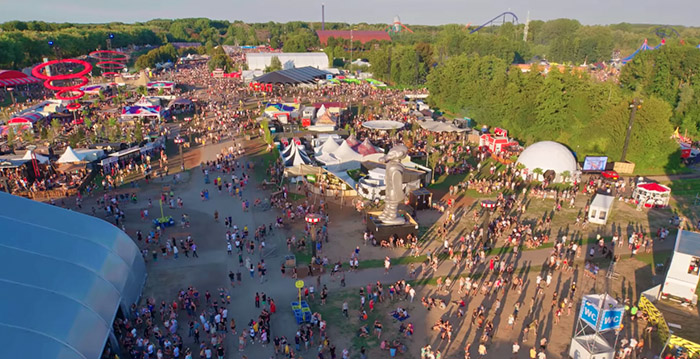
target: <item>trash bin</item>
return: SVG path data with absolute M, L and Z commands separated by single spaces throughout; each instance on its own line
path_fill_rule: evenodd
M 296 266 L 296 259 L 294 255 L 289 255 L 285 256 L 285 261 L 284 263 L 285 267 L 290 268 L 295 268 Z

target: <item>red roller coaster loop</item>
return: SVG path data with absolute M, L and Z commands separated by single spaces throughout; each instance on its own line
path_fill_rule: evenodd
M 89 57 L 90 57 L 99 61 L 120 61 L 124 62 L 129 60 L 129 55 L 125 53 L 117 51 L 111 50 L 97 50 L 89 53 Z M 107 54 L 109 56 L 103 56 Z
M 126 63 L 129 59 L 129 55 L 122 52 L 111 50 L 98 50 L 90 53 L 88 56 L 99 61 L 94 65 L 103 70 L 102 77 L 114 77 L 120 74 L 114 70 L 120 70 L 126 68 Z
M 57 91 L 55 98 L 69 101 L 76 100 L 82 97 L 85 93 L 79 89 L 90 81 L 84 76 L 92 71 L 92 65 L 86 61 L 75 59 L 62 59 L 60 60 L 53 60 L 40 64 L 32 69 L 32 75 L 37 78 L 45 80 L 44 85 L 47 89 Z M 74 64 L 82 66 L 84 67 L 81 71 L 74 73 L 52 75 L 50 76 L 43 73 L 42 70 L 46 67 L 59 64 Z M 79 83 L 66 86 L 57 86 L 52 83 L 54 81 L 64 81 L 66 80 L 80 80 Z M 69 92 L 73 96 L 66 96 Z

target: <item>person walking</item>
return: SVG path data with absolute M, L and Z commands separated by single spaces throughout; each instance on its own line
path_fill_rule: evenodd
M 385 271 L 385 275 L 387 275 L 391 265 L 390 257 L 386 256 L 384 262 Z

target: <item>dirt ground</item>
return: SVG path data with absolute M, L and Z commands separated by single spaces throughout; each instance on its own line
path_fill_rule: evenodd
M 435 285 L 417 285 L 415 302 L 399 301 L 379 303 L 368 319 L 370 330 L 374 320 L 378 319 L 385 325 L 382 339 L 399 340 L 408 347 L 408 352 L 400 355 L 405 358 L 419 358 L 420 347 L 429 344 L 443 352 L 443 358 L 462 358 L 465 344 L 472 344 L 472 356 L 476 357 L 476 347 L 482 331 L 470 323 L 471 311 L 483 304 L 496 327 L 495 335 L 488 345 L 489 358 L 509 358 L 513 340 L 521 344 L 521 357 L 525 358 L 530 347 L 545 336 L 549 341 L 547 358 L 563 358 L 574 331 L 574 320 L 581 295 L 605 291 L 618 298 L 638 298 L 640 292 L 661 281 L 652 270 L 652 264 L 663 260 L 650 255 L 642 259 L 625 259 L 616 268 L 619 277 L 608 282 L 602 273 L 596 280 L 583 276 L 581 267 L 568 273 L 556 272 L 550 287 L 535 300 L 531 311 L 535 277 L 541 273 L 542 256 L 546 257 L 549 250 L 522 251 L 516 270 L 531 268 L 522 275 L 528 279 L 521 294 L 513 289 L 497 296 L 503 301 L 497 314 L 492 308 L 496 297 L 485 298 L 480 294 L 466 300 L 465 317 L 456 317 L 458 296 L 455 285 L 449 292 L 437 293 Z M 185 201 L 185 209 L 164 208 L 165 215 L 171 215 L 178 221 L 183 212 L 190 216 L 192 226 L 188 228 L 174 228 L 166 230 L 166 236 L 180 238 L 191 234 L 200 247 L 200 258 L 160 258 L 155 262 L 147 256 L 149 276 L 142 296 L 171 301 L 179 289 L 192 285 L 216 295 L 217 289 L 228 285 L 227 272 L 240 270 L 236 255 L 226 255 L 223 223 L 214 223 L 213 214 L 216 209 L 222 218 L 231 215 L 237 224 L 251 227 L 272 222 L 278 214 L 275 210 L 242 212 L 239 201 L 217 193 L 213 186 L 203 184 L 200 168 L 196 167 L 200 161 L 214 158 L 222 144 L 186 151 L 185 160 L 188 168 L 193 167 L 183 178 L 185 182 L 173 185 L 174 193 Z M 328 322 L 329 336 L 340 352 L 345 346 L 351 350 L 351 357 L 357 358 L 360 346 L 368 347 L 372 358 L 390 356 L 378 348 L 380 340 L 359 338 L 355 335 L 361 324 L 358 318 L 359 301 L 358 291 L 361 286 L 381 280 L 387 286 L 392 281 L 408 279 L 407 266 L 398 266 L 384 277 L 382 268 L 371 268 L 347 274 L 347 287 L 342 287 L 326 275 L 320 279 L 330 290 L 328 305 L 321 306 L 317 299 L 311 303 L 312 310 L 321 313 Z M 304 223 L 300 220 L 287 230 L 276 231 L 269 239 L 265 258 L 270 272 L 268 282 L 261 284 L 244 276 L 244 283 L 231 291 L 232 301 L 230 312 L 242 328 L 260 311 L 253 306 L 252 298 L 256 292 L 264 292 L 278 300 L 278 314 L 273 317 L 273 336 L 284 335 L 293 340 L 296 324 L 287 306 L 296 296 L 293 279 L 281 275 L 277 269 L 287 251 L 285 241 L 288 236 L 301 234 Z M 566 207 L 553 213 L 554 200 L 530 199 L 524 220 L 533 222 L 544 216 L 553 215 L 551 237 L 567 235 L 574 239 L 588 239 L 599 233 L 608 238 L 615 232 L 625 235 L 635 230 L 653 234 L 659 226 L 668 224 L 671 210 L 637 211 L 633 205 L 615 201 L 608 226 L 589 225 L 585 228 L 575 227 L 575 219 L 591 197 L 579 196 L 574 209 Z M 360 260 L 380 259 L 387 255 L 396 258 L 406 255 L 406 249 L 390 249 L 363 245 L 362 236 L 365 228 L 360 215 L 351 206 L 329 201 L 330 215 L 329 231 L 330 241 L 322 251 L 332 261 L 346 262 L 355 247 L 360 246 Z M 141 184 L 139 188 L 119 188 L 124 192 L 138 191 L 139 204 L 126 204 L 126 231 L 133 239 L 138 228 L 145 234 L 153 228 L 149 221 L 140 221 L 139 210 L 146 208 L 149 197 L 155 206 L 150 209 L 150 220 L 160 215 L 157 199 L 163 183 Z M 458 222 L 447 237 L 453 239 L 488 219 L 484 214 L 475 222 L 471 213 L 478 208 L 478 198 L 462 197 L 457 203 Z M 552 294 L 556 291 L 560 297 L 567 295 L 573 280 L 578 284 L 571 315 L 564 314 L 556 325 L 551 309 Z M 414 323 L 415 333 L 410 339 L 398 334 L 399 323 L 387 314 L 398 306 L 406 307 L 411 317 L 406 321 Z M 430 329 L 439 318 L 450 320 L 454 328 L 453 343 L 441 342 L 438 332 Z M 445 214 L 435 210 L 427 210 L 418 212 L 418 222 L 423 229 L 440 223 Z M 434 229 L 428 229 L 423 239 L 423 253 L 429 249 L 433 252 L 442 244 Z M 435 308 L 428 311 L 419 302 L 424 295 L 444 299 L 448 304 L 445 309 Z M 272 354 L 270 347 L 265 348 L 255 345 L 244 351 L 252 358 L 266 358 Z M 505 325 L 516 301 L 523 303 L 514 329 L 508 329 Z M 525 340 L 521 329 L 537 318 L 541 326 Z M 443 263 L 439 275 L 467 275 L 462 269 L 453 269 L 449 263 Z M 240 358 L 233 339 L 227 339 L 228 358 Z M 639 323 L 626 327 L 620 337 L 635 335 L 641 329 Z M 248 199 L 267 195 L 256 186 L 246 193 Z M 344 299 L 351 305 L 350 318 L 346 320 L 340 309 Z M 209 189 L 212 199 L 202 203 L 198 193 L 205 188 Z M 667 253 L 674 241 L 667 241 L 659 248 L 659 253 Z M 84 211 L 89 213 L 95 197 L 84 200 Z M 301 352 L 303 358 L 315 358 L 315 352 Z M 185 338 L 185 344 L 195 349 L 190 339 Z M 683 322 L 681 315 L 669 322 Z
M 471 344 L 471 353 L 474 358 L 482 330 L 471 324 L 471 312 L 482 304 L 488 312 L 487 319 L 493 321 L 496 327 L 495 335 L 488 345 L 488 358 L 505 358 L 510 356 L 513 342 L 518 341 L 522 347 L 520 357 L 527 357 L 527 351 L 543 337 L 548 339 L 547 358 L 568 358 L 567 350 L 574 332 L 577 305 L 582 294 L 599 293 L 608 288 L 608 293 L 618 298 L 636 298 L 642 290 L 649 288 L 652 282 L 651 273 L 646 273 L 647 264 L 631 258 L 618 267 L 619 278 L 607 282 L 602 270 L 595 280 L 582 274 L 581 268 L 568 272 L 554 272 L 552 284 L 535 301 L 532 307 L 532 299 L 535 294 L 535 277 L 542 272 L 534 271 L 527 274 L 523 293 L 510 289 L 485 299 L 480 293 L 473 297 L 466 297 L 458 294 L 456 281 L 449 291 L 438 293 L 434 285 L 418 286 L 414 303 L 403 299 L 387 300 L 378 304 L 365 323 L 359 319 L 359 296 L 357 287 L 332 294 L 326 306 L 314 305 L 314 309 L 319 311 L 329 323 L 329 336 L 334 339 L 339 347 L 349 346 L 357 351 L 362 345 L 369 349 L 372 358 L 389 356 L 379 348 L 380 341 L 374 336 L 365 339 L 357 336 L 360 326 L 367 324 L 371 331 L 374 320 L 378 320 L 385 326 L 380 340 L 399 341 L 408 347 L 408 352 L 400 356 L 406 358 L 418 358 L 421 347 L 431 343 L 433 350 L 441 350 L 444 358 L 463 358 L 465 345 Z M 571 314 L 564 313 L 557 325 L 551 307 L 553 293 L 557 292 L 560 298 L 567 296 L 573 281 L 578 284 Z M 404 323 L 414 323 L 415 333 L 411 338 L 399 333 L 400 323 L 388 314 L 398 307 L 406 308 L 410 316 Z M 454 331 L 452 344 L 440 339 L 439 332 L 430 329 L 440 319 L 451 321 Z M 419 301 L 423 296 L 443 299 L 447 304 L 446 309 L 434 308 L 428 311 Z M 636 323 L 625 327 L 619 338 L 637 336 L 643 326 Z M 513 313 L 515 302 L 521 302 L 521 310 L 513 329 L 507 327 L 508 316 Z M 523 329 L 536 319 L 540 322 L 537 333 L 523 334 Z M 351 309 L 348 320 L 341 313 L 342 301 L 348 301 Z M 464 317 L 458 317 L 459 299 L 465 299 Z M 493 308 L 496 299 L 502 300 L 500 309 L 497 313 Z

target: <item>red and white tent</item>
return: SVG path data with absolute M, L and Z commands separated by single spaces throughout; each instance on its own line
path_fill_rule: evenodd
M 634 190 L 632 196 L 636 203 L 648 208 L 659 207 L 666 207 L 669 203 L 671 190 L 670 187 L 656 183 L 651 182 L 647 183 L 640 183 Z
M 13 70 L 0 70 L 0 87 L 4 87 L 35 83 L 39 83 L 41 80 L 23 73 L 19 71 Z
M 30 113 L 25 113 L 14 117 L 7 122 L 8 125 L 28 125 L 32 126 L 35 123 L 40 120 L 44 117 L 41 113 L 35 112 L 28 112 Z

